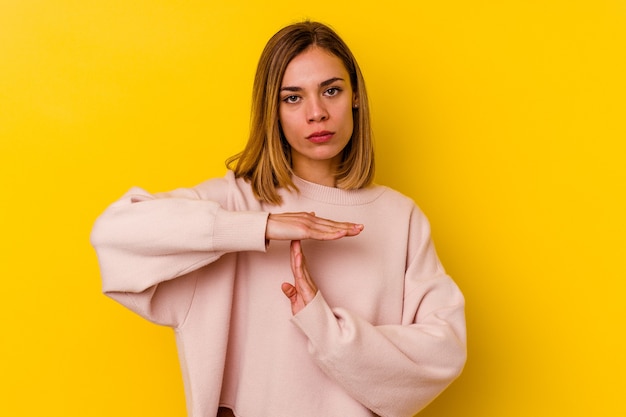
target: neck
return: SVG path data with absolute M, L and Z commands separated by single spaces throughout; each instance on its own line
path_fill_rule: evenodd
M 332 161 L 299 161 L 299 163 L 293 163 L 293 170 L 296 175 L 306 181 L 330 187 L 336 187 L 336 180 L 335 176 L 337 164 Z

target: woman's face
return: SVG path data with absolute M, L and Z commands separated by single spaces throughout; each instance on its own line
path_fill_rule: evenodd
M 279 117 L 283 132 L 291 148 L 292 166 L 295 173 L 305 179 L 314 178 L 332 172 L 341 161 L 341 152 L 350 140 L 353 132 L 353 123 L 352 108 L 356 98 L 351 85 L 349 75 L 343 63 L 338 57 L 319 47 L 310 47 L 292 60 L 287 67 L 281 85 L 280 94 Z

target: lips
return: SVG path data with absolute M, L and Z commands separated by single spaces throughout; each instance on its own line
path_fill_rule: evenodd
M 325 131 L 319 131 L 313 133 L 306 137 L 310 142 L 315 143 L 324 143 L 328 141 L 333 137 L 334 133 L 335 132 Z

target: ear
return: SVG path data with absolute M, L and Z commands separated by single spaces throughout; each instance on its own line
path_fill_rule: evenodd
M 355 91 L 353 94 L 353 103 L 352 107 L 355 109 L 359 107 L 359 102 L 358 95 Z

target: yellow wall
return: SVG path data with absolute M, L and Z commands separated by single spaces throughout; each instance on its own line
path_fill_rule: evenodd
M 155 191 L 190 185 L 224 173 L 223 160 L 240 149 L 246 140 L 250 90 L 256 61 L 267 38 L 283 25 L 308 17 L 332 24 L 352 47 L 367 78 L 374 111 L 379 168 L 377 179 L 413 197 L 431 219 L 440 256 L 468 298 L 469 361 L 462 377 L 421 415 L 433 417 L 625 416 L 624 373 L 626 214 L 626 2 L 615 0 L 564 0 L 345 2 L 335 0 L 231 2 L 157 0 L 0 0 L 0 317 L 0 414 L 8 416 L 184 416 L 184 397 L 171 330 L 151 325 L 101 295 L 96 258 L 87 240 L 94 217 L 133 184 Z

